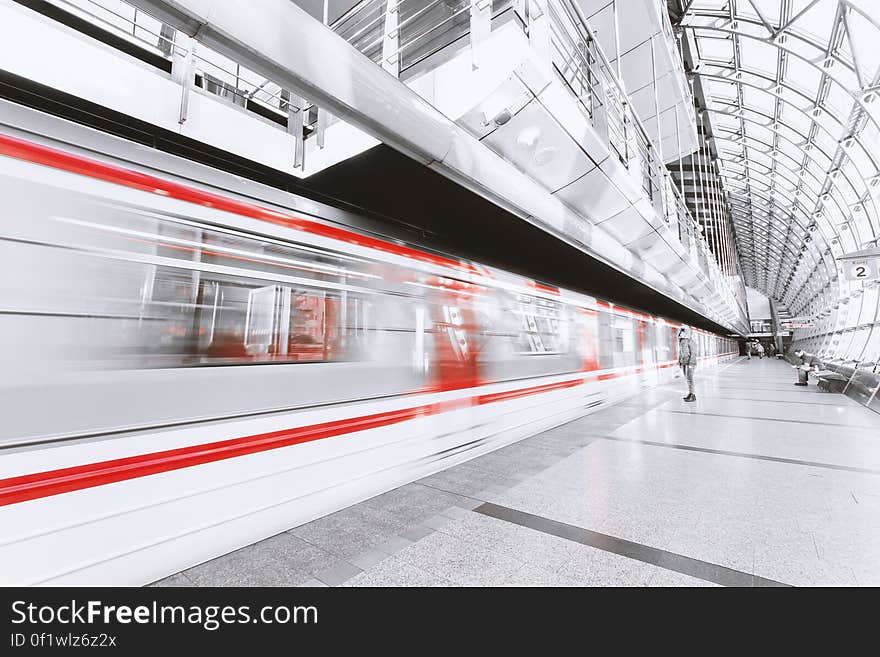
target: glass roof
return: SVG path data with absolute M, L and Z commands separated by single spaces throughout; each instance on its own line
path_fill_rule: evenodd
M 682 0 L 683 14 L 679 22 L 693 61 L 695 80 L 703 90 L 703 119 L 708 122 L 719 164 L 726 203 L 733 223 L 745 283 L 788 305 L 795 314 L 821 314 L 877 282 L 849 283 L 838 277 L 835 256 L 878 245 L 880 180 L 880 0 Z

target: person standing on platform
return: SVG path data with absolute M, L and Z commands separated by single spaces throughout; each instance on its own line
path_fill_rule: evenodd
M 757 346 L 757 350 L 759 358 L 759 359 L 763 359 L 763 358 L 765 354 L 765 349 L 762 343 L 760 341 Z
M 686 402 L 691 402 L 696 401 L 696 397 L 694 393 L 694 371 L 698 362 L 697 346 L 696 341 L 692 339 L 691 332 L 688 327 L 684 326 L 680 328 L 678 336 L 678 349 L 679 363 L 681 367 L 688 386 L 688 395 L 682 399 Z

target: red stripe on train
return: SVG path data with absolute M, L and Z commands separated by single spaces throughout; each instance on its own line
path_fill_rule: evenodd
M 0 480 L 0 506 L 151 475 L 322 439 L 349 433 L 398 423 L 430 413 L 428 405 L 413 408 L 329 422 L 303 427 L 128 457 Z
M 573 380 L 540 386 L 533 388 L 524 389 L 481 395 L 476 398 L 478 405 L 513 399 L 529 395 L 534 394 L 573 387 L 584 384 L 584 379 Z
M 38 164 L 152 193 L 282 226 L 364 247 L 373 248 L 377 250 L 471 273 L 480 273 L 473 265 L 382 240 L 254 204 L 191 187 L 144 173 L 91 159 L 6 135 L 0 134 L 0 154 Z
M 534 281 L 527 281 L 527 285 L 537 290 L 547 293 L 559 296 L 561 294 L 559 288 L 545 284 Z
M 423 416 L 435 414 L 461 407 L 507 400 L 572 387 L 584 382 L 580 379 L 473 397 L 469 399 L 417 406 L 410 408 L 226 440 L 25 475 L 0 480 L 0 506 L 8 505 L 209 463 L 399 423 Z

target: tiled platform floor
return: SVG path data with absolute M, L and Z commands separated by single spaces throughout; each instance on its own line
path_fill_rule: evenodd
M 697 373 L 697 403 L 685 404 L 681 383 L 650 390 L 617 405 L 166 578 L 155 585 L 444 586 L 543 586 L 880 585 L 880 416 L 839 395 L 794 386 L 793 368 L 778 360 L 752 358 Z

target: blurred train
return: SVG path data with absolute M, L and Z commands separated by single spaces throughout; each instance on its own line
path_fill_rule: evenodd
M 611 303 L 351 228 L 343 212 L 166 155 L 78 128 L 77 140 L 56 141 L 7 127 L 0 129 L 0 345 L 0 584 L 143 584 L 577 417 L 677 376 L 675 322 L 615 306 Z M 695 329 L 704 362 L 711 365 L 735 355 L 736 345 L 728 339 Z

